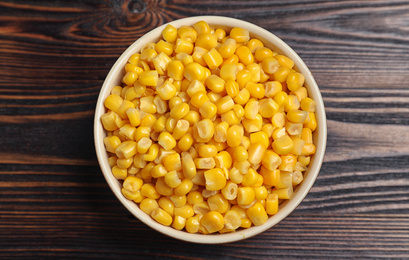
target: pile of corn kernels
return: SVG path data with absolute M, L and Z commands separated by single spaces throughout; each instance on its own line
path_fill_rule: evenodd
M 169 24 L 162 32 L 162 37 L 158 42 L 146 44 L 141 50 L 130 57 L 125 67 L 121 86 L 114 86 L 104 103 L 107 111 L 100 119 L 107 134 L 104 141 L 113 175 L 122 182 L 122 195 L 138 204 L 141 210 L 163 225 L 193 233 L 207 234 L 233 232 L 238 229 L 261 225 L 278 212 L 280 201 L 291 199 L 294 187 L 303 182 L 303 175 L 315 150 L 312 137 L 317 125 L 315 114 L 316 102 L 308 96 L 303 75 L 295 70 L 293 61 L 265 46 L 260 40 L 250 37 L 249 31 L 237 27 L 227 31 L 220 28 L 212 28 L 203 20 L 191 26 L 175 27 Z

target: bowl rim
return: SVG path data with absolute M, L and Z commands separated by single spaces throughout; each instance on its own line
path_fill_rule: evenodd
M 317 84 L 312 74 L 304 62 L 293 49 L 282 40 L 272 33 L 261 27 L 252 23 L 234 18 L 214 15 L 208 15 L 204 16 L 193 16 L 172 21 L 164 24 L 146 33 L 129 46 L 115 62 L 104 81 L 99 93 L 94 116 L 94 143 L 99 165 L 104 177 L 110 188 L 121 203 L 138 219 L 148 226 L 161 233 L 183 241 L 204 244 L 213 244 L 228 243 L 246 239 L 259 234 L 273 227 L 293 212 L 306 196 L 313 185 L 319 173 L 323 160 L 325 152 L 327 139 L 327 130 L 325 109 L 322 97 Z M 292 198 L 284 203 L 286 205 L 280 205 L 280 210 L 274 216 L 270 216 L 266 223 L 246 229 L 241 229 L 232 233 L 216 234 L 192 234 L 185 231 L 179 231 L 171 227 L 164 226 L 158 223 L 145 213 L 139 209 L 136 203 L 127 199 L 122 195 L 118 180 L 113 177 L 107 158 L 107 154 L 102 140 L 105 135 L 100 118 L 105 111 L 103 103 L 106 97 L 114 85 L 110 82 L 117 80 L 129 56 L 139 50 L 145 43 L 159 38 L 162 31 L 169 23 L 177 28 L 183 25 L 193 25 L 194 23 L 202 20 L 213 26 L 229 28 L 240 27 L 249 30 L 251 35 L 261 40 L 267 46 L 269 45 L 280 52 L 293 60 L 298 71 L 305 75 L 306 86 L 310 95 L 317 103 L 316 109 L 317 127 L 314 140 L 316 144 L 316 152 L 308 169 L 307 175 L 294 193 Z

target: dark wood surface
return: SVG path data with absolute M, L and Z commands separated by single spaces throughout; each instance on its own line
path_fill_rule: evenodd
M 304 0 L 278 1 L 259 1 L 237 0 L 232 1 L 98 0 L 70 1 L 30 0 L 10 1 L 0 0 L 0 259 L 17 258 L 109 258 L 144 259 L 183 258 L 196 259 L 215 258 L 232 259 L 283 258 L 329 259 L 340 258 L 409 258 L 409 1 L 336 1 L 332 2 Z M 96 159 L 93 141 L 93 115 L 98 92 L 105 77 L 118 56 L 134 41 L 149 30 L 171 20 L 196 15 L 224 15 L 249 21 L 265 28 L 283 39 L 302 57 L 311 70 L 322 92 L 328 116 L 328 146 L 321 172 L 309 195 L 288 218 L 264 233 L 240 242 L 220 245 L 188 244 L 157 233 L 133 217 L 117 200 L 104 180 Z

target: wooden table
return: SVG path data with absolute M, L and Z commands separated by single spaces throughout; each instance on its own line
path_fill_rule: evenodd
M 261 258 L 310 258 L 314 259 L 353 258 L 409 258 L 409 1 L 276 1 L 184 1 L 122 0 L 46 1 L 0 0 L 0 258 L 133 258 L 192 258 L 254 259 Z M 288 218 L 264 233 L 240 242 L 218 245 L 187 244 L 155 232 L 133 217 L 119 202 L 108 187 L 97 163 L 93 140 L 93 115 L 98 93 L 105 77 L 118 56 L 133 42 L 149 30 L 175 19 L 197 15 L 222 15 L 242 19 L 266 28 L 287 42 L 304 60 L 311 70 L 322 92 L 328 117 L 328 146 L 321 172 L 309 195 Z

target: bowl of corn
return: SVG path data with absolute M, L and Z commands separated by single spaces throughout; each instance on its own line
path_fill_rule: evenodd
M 319 89 L 310 71 L 298 55 L 280 39 L 268 31 L 255 25 L 238 19 L 216 16 L 199 16 L 177 20 L 156 28 L 138 39 L 120 56 L 105 79 L 98 98 L 94 121 L 94 139 L 97 156 L 103 174 L 108 184 L 121 203 L 138 219 L 155 230 L 180 240 L 198 243 L 223 243 L 236 241 L 254 236 L 274 226 L 291 213 L 305 197 L 316 179 L 322 163 L 326 145 L 326 120 L 324 106 Z

